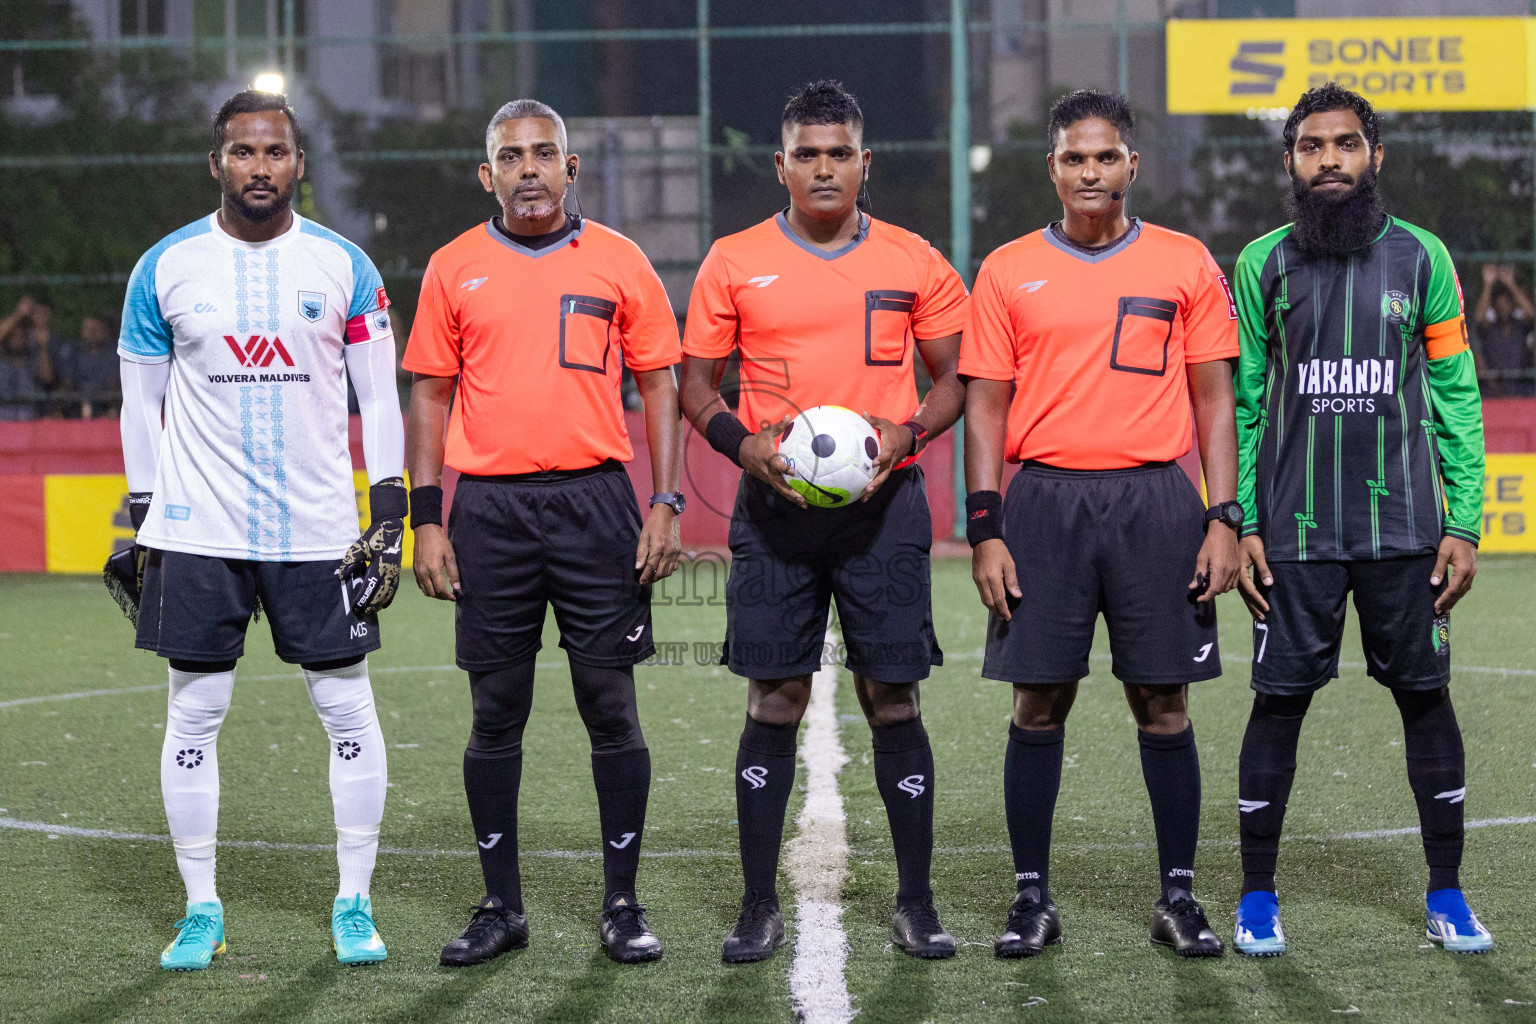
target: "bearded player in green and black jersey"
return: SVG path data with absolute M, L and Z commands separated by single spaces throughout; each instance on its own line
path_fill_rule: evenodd
M 1449 694 L 1449 611 L 1472 583 L 1480 528 L 1484 457 L 1481 410 L 1458 280 L 1445 247 L 1434 235 L 1386 214 L 1375 186 L 1383 155 L 1376 115 L 1365 98 L 1332 84 L 1304 93 L 1284 125 L 1285 165 L 1292 183 L 1287 206 L 1294 221 L 1246 246 L 1235 273 L 1241 349 L 1237 387 L 1240 457 L 1238 498 L 1247 512 L 1241 545 L 1245 569 L 1240 587 L 1254 619 L 1253 707 L 1240 758 L 1239 802 L 1244 883 L 1233 945 L 1249 955 L 1279 955 L 1285 948 L 1274 881 L 1280 831 L 1293 778 L 1300 727 L 1314 692 L 1336 677 L 1348 592 L 1353 590 L 1369 675 L 1391 689 L 1402 716 L 1409 781 L 1417 802 L 1428 869 L 1427 938 L 1454 952 L 1483 952 L 1493 939 L 1468 907 L 1459 884 L 1466 785 L 1462 740 Z

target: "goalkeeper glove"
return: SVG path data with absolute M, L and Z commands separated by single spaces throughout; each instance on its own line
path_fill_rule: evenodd
M 369 498 L 372 521 L 369 527 L 344 555 L 336 572 L 337 577 L 354 585 L 353 606 L 359 616 L 373 615 L 388 607 L 397 592 L 401 573 L 404 520 L 408 510 L 407 492 L 402 478 L 393 477 L 370 486 Z
M 148 549 L 139 545 L 136 540 L 132 546 L 115 552 L 109 557 L 103 571 L 104 584 L 127 618 L 137 626 L 137 621 Z M 127 496 L 130 520 L 136 535 L 148 514 L 152 499 L 152 492 L 132 492 Z

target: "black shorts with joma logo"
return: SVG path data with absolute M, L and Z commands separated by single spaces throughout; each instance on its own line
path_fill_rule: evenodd
M 1112 470 L 1072 470 L 1027 462 L 1010 483 L 1004 505 L 1004 540 L 1014 560 L 1022 596 L 1008 620 L 990 615 L 982 676 L 1019 684 L 1062 685 L 1087 677 L 1097 617 L 1105 615 L 1114 677 L 1134 685 L 1173 685 L 1212 678 L 1221 674 L 1214 603 L 1196 603 L 1189 586 L 1203 540 L 1203 502 L 1183 470 L 1169 462 Z
M 546 608 L 552 605 L 561 636 L 560 645 L 573 658 L 591 665 L 620 667 L 638 664 L 655 654 L 650 611 L 651 585 L 640 585 L 634 564 L 642 522 L 635 493 L 621 462 L 610 460 L 588 469 L 496 476 L 460 476 L 453 498 L 447 529 L 460 573 L 461 588 L 455 606 L 457 664 L 463 670 L 482 673 L 507 668 L 533 656 L 541 647 Z

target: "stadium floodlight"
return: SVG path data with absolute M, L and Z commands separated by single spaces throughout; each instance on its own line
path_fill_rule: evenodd
M 258 91 L 280 95 L 284 94 L 285 88 L 285 78 L 280 72 L 269 71 L 258 74 L 253 81 L 252 88 Z
M 984 172 L 990 164 L 993 154 L 991 146 L 982 144 L 970 146 L 969 155 L 969 166 L 972 173 L 979 174 Z

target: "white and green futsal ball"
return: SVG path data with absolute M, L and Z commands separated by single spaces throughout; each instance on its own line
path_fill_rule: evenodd
M 833 405 L 820 405 L 801 412 L 778 439 L 778 452 L 791 464 L 784 480 L 812 505 L 833 508 L 846 506 L 860 498 L 875 475 L 874 461 L 880 450 L 879 434 L 868 421 L 850 409 Z

